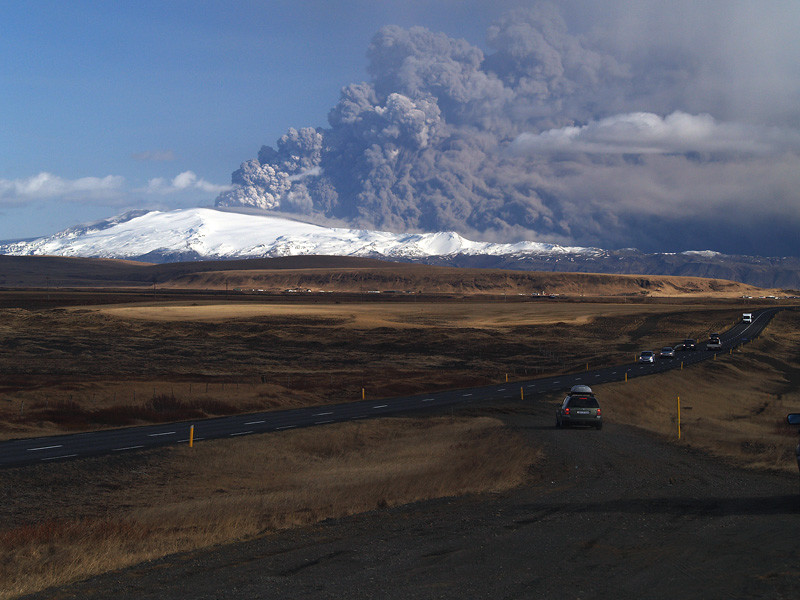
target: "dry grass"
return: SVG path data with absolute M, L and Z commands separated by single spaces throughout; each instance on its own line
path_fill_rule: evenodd
M 194 272 L 175 276 L 161 282 L 161 287 L 187 289 L 235 289 L 280 292 L 288 289 L 333 292 L 391 291 L 395 292 L 449 294 L 546 294 L 645 297 L 695 297 L 699 296 L 736 298 L 745 294 L 755 296 L 768 293 L 781 294 L 775 290 L 766 291 L 734 281 L 685 276 L 629 275 L 585 273 L 538 272 L 494 269 L 473 269 L 404 264 L 379 263 L 359 268 L 311 268 L 307 265 L 303 268 L 256 269 Z
M 744 466 L 797 472 L 794 453 L 797 440 L 797 428 L 785 424 L 786 414 L 800 411 L 800 314 L 793 312 L 783 312 L 778 315 L 759 338 L 732 354 L 723 354 L 716 360 L 686 369 L 620 383 L 597 386 L 597 392 L 603 400 L 602 406 L 609 421 L 627 423 L 653 432 L 669 439 L 677 440 L 678 426 L 677 420 L 678 398 L 681 406 L 681 443 L 733 460 Z
M 142 423 L 322 404 L 360 399 L 362 387 L 370 399 L 501 382 L 507 374 L 513 380 L 629 361 L 634 352 L 691 336 L 701 337 L 713 329 L 724 329 L 735 319 L 740 307 L 708 304 L 494 303 L 452 302 L 435 303 L 269 306 L 164 304 L 112 309 L 0 309 L 0 338 L 6 351 L 0 358 L 0 438 L 33 436 Z M 152 410 L 154 398 L 168 398 L 174 410 Z
M 347 305 L 323 303 L 310 305 L 286 304 L 182 304 L 178 303 L 151 305 L 104 307 L 95 310 L 101 314 L 123 319 L 141 319 L 151 321 L 210 321 L 222 322 L 233 319 L 272 318 L 288 318 L 310 320 L 322 328 L 341 327 L 356 329 L 373 329 L 387 327 L 402 329 L 437 326 L 452 328 L 495 329 L 499 327 L 555 324 L 553 323 L 585 324 L 593 320 L 612 317 L 674 312 L 675 306 L 663 304 L 588 303 L 582 304 L 559 302 L 533 301 L 508 304 L 497 302 L 428 302 L 393 304 L 355 304 Z M 688 311 L 705 308 L 702 304 L 683 307 Z
M 107 470 L 100 477 L 79 479 L 65 492 L 80 509 L 79 515 L 52 517 L 38 502 L 16 507 L 13 524 L 7 521 L 0 533 L 0 598 L 9 598 L 168 554 L 244 539 L 269 532 L 385 507 L 438 497 L 505 490 L 522 484 L 539 454 L 492 418 L 436 418 L 420 420 L 394 419 L 345 424 L 230 441 L 213 442 L 142 455 L 138 469 Z M 50 465 L 48 470 L 40 470 L 38 485 L 58 476 L 53 470 L 71 468 L 63 465 Z M 15 484 L 13 472 L 4 474 L 5 487 Z
M 202 307 L 179 307 L 187 316 L 151 319 L 154 308 L 138 308 L 139 313 L 16 309 L 1 311 L 0 332 L 8 351 L 3 357 L 0 435 L 31 435 L 128 423 L 182 418 L 187 413 L 206 415 L 357 399 L 364 383 L 371 397 L 394 396 L 421 390 L 498 382 L 506 371 L 519 378 L 629 361 L 635 351 L 727 328 L 741 310 L 736 305 L 456 304 L 446 306 L 412 306 L 317 307 L 294 315 L 282 308 L 242 314 L 236 306 L 203 312 Z M 171 553 L 246 538 L 289 527 L 428 498 L 508 489 L 520 484 L 540 455 L 492 419 L 395 419 L 339 425 L 133 455 L 0 472 L 0 553 L 0 597 L 10 597 Z M 760 338 L 735 355 L 683 371 L 598 388 L 608 420 L 641 426 L 665 437 L 675 437 L 675 397 L 682 396 L 683 442 L 761 468 L 793 468 L 794 433 L 781 423 L 787 412 L 800 409 L 798 351 L 800 316 L 783 312 Z

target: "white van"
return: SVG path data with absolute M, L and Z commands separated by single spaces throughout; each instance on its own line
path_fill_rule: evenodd
M 742 320 L 743 323 L 752 323 L 753 319 L 752 318 L 752 313 L 743 313 Z

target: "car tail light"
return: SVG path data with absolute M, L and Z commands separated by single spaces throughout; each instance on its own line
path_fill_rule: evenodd
M 570 409 L 569 408 L 565 408 L 564 411 L 566 415 L 569 415 L 570 411 Z
M 601 410 L 602 409 L 598 408 L 596 413 L 599 417 L 601 414 Z

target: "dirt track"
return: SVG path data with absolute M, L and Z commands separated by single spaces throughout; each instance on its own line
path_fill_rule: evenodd
M 204 599 L 217 598 L 675 598 L 797 598 L 800 585 L 800 499 L 797 475 L 746 472 L 611 422 L 602 431 L 554 429 L 551 403 L 537 402 L 526 407 L 510 406 L 508 411 L 488 410 L 545 447 L 546 457 L 529 485 L 504 495 L 440 500 L 380 511 L 206 551 L 169 557 L 30 598 Z

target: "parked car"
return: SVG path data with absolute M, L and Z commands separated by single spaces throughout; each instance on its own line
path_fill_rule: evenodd
M 674 358 L 675 356 L 675 349 L 672 347 L 668 346 L 662 348 L 659 354 L 660 358 Z
M 642 351 L 639 356 L 638 362 L 643 363 L 655 363 L 655 353 L 651 351 Z
M 602 428 L 602 416 L 599 404 L 589 386 L 579 385 L 572 388 L 565 398 L 562 404 L 556 411 L 556 427 L 560 428 L 575 425 L 593 426 L 598 430 Z

